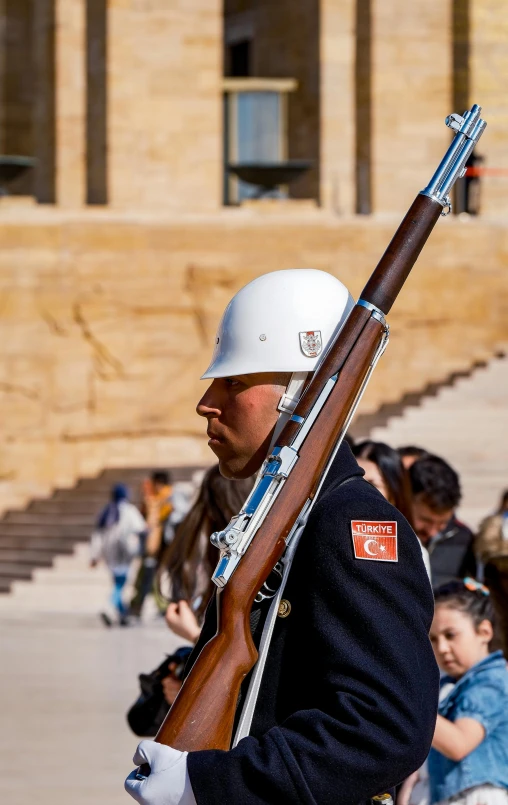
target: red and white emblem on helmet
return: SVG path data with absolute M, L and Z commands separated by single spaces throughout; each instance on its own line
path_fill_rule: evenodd
M 321 331 L 307 331 L 299 333 L 301 349 L 304 355 L 311 358 L 315 358 L 321 353 L 322 347 L 322 342 Z

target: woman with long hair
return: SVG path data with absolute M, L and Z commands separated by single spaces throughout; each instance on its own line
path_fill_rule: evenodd
M 218 560 L 218 550 L 210 542 L 210 536 L 214 531 L 222 530 L 241 509 L 254 484 L 254 478 L 238 481 L 227 480 L 220 474 L 218 464 L 206 471 L 196 501 L 177 528 L 174 538 L 163 554 L 156 579 L 157 592 L 167 604 L 166 620 L 171 629 L 180 636 L 193 642 L 197 640 L 205 610 L 214 587 L 211 577 Z
M 210 535 L 214 532 L 224 529 L 234 515 L 239 513 L 254 484 L 255 477 L 239 481 L 229 480 L 220 475 L 218 463 L 205 472 L 196 501 L 177 528 L 173 539 L 164 552 L 157 572 L 155 584 L 159 602 L 166 606 L 165 618 L 168 626 L 175 634 L 192 643 L 197 642 L 206 608 L 215 587 L 211 578 L 219 557 L 218 549 L 210 543 Z M 181 686 L 180 673 L 181 669 L 175 661 L 168 664 L 169 672 L 161 681 L 163 695 L 167 705 L 171 705 Z
M 407 472 L 404 468 L 401 458 L 397 451 L 385 443 L 367 440 L 354 444 L 353 451 L 358 463 L 365 473 L 365 479 L 377 488 L 386 499 L 391 503 L 412 523 L 411 502 L 409 480 Z

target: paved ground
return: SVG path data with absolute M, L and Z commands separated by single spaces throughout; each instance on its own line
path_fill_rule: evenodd
M 3 613 L 0 622 L 1 661 L 0 666 L 0 754 L 3 769 L 0 801 L 6 805 L 124 805 L 132 801 L 123 790 L 123 780 L 132 767 L 131 758 L 138 740 L 130 733 L 125 720 L 125 711 L 136 696 L 138 672 L 152 670 L 179 642 L 161 622 L 137 628 L 107 630 L 93 618 L 56 615 L 37 616 L 26 613 L 19 617 Z

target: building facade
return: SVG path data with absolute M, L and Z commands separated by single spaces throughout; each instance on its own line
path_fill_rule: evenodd
M 426 184 L 451 139 L 443 117 L 479 102 L 490 125 L 479 147 L 479 170 L 456 196 L 458 215 L 441 222 L 391 316 L 392 341 L 364 403 L 366 412 L 488 356 L 508 340 L 506 287 L 508 187 L 508 20 L 502 0 L 446 0 L 440 3 L 369 0 L 205 0 L 0 0 L 2 41 L 0 51 L 0 167 L 7 176 L 10 156 L 30 158 L 34 163 L 4 184 L 9 194 L 0 200 L 0 333 L 4 347 L 0 361 L 0 414 L 7 425 L 0 454 L 0 504 L 3 508 L 111 465 L 194 463 L 210 460 L 194 408 L 221 308 L 236 289 L 262 272 L 308 265 L 335 273 L 358 294 L 415 194 Z M 227 168 L 249 163 L 256 169 L 285 169 L 277 190 L 248 184 Z

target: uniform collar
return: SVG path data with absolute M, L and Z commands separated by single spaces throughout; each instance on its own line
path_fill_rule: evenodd
M 364 471 L 359 466 L 348 444 L 344 441 L 341 445 L 333 461 L 322 488 L 321 495 L 333 487 L 342 483 L 349 478 L 356 477 L 360 478 L 364 476 Z

